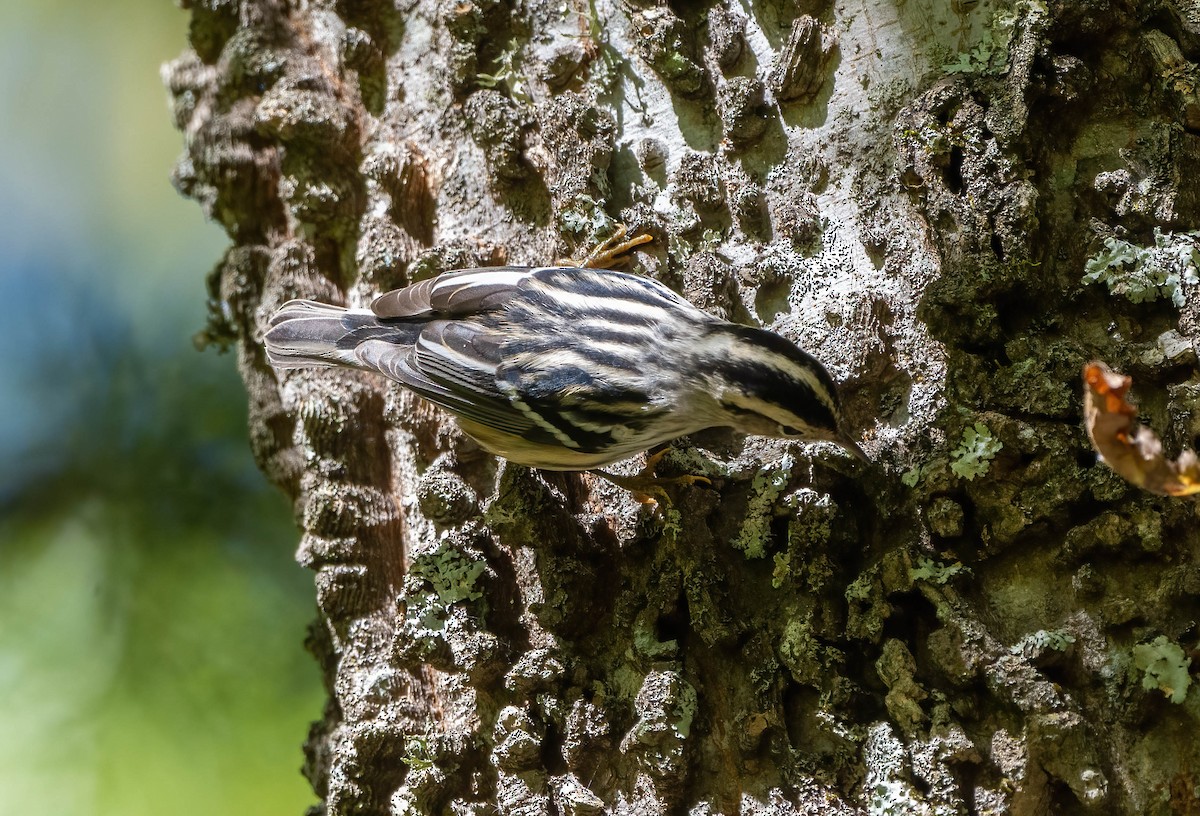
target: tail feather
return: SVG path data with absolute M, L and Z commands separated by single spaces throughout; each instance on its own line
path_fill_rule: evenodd
M 320 366 L 346 366 L 368 369 L 355 351 L 360 344 L 370 339 L 382 339 L 401 345 L 412 345 L 420 328 L 410 323 L 383 322 L 368 309 L 348 309 L 307 300 L 293 300 L 283 305 L 271 318 L 265 339 L 268 362 L 277 369 L 287 369 Z

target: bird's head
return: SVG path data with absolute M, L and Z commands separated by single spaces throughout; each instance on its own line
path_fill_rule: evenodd
M 726 424 L 744 433 L 779 438 L 834 442 L 864 461 L 869 461 L 859 445 L 849 434 L 835 383 L 821 364 L 787 339 L 766 330 L 732 324 L 724 324 L 705 338 L 700 351 L 702 369 L 709 381 L 711 391 L 728 420 Z

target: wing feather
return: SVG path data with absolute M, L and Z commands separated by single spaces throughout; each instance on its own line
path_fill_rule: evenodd
M 431 278 L 400 289 L 390 291 L 374 299 L 370 308 L 378 318 L 403 318 L 424 316 L 432 314 L 430 302 L 431 291 L 440 278 Z
M 521 413 L 513 409 L 508 399 L 500 395 L 492 381 L 490 391 L 481 380 L 471 381 L 455 372 L 449 367 L 435 367 L 431 372 L 421 367 L 416 350 L 410 347 L 400 347 L 380 341 L 369 341 L 360 345 L 356 351 L 363 362 L 402 384 L 424 398 L 468 420 L 511 434 L 522 435 L 533 425 Z
M 670 411 L 670 406 L 658 404 L 639 386 L 639 360 L 616 352 L 625 337 L 641 342 L 689 327 L 677 325 L 695 309 L 658 282 L 612 273 L 561 267 L 493 267 L 450 272 L 380 296 L 370 308 L 381 321 L 415 319 L 422 324 L 414 345 L 401 347 L 369 339 L 356 349 L 364 362 L 474 425 L 536 444 L 592 455 L 618 448 L 634 453 L 654 438 L 650 428 Z M 565 348 L 560 337 L 536 332 L 514 340 L 513 327 L 543 317 L 548 306 L 557 319 L 569 321 L 584 343 Z M 581 315 L 602 311 L 602 319 L 582 322 Z
M 381 318 L 389 318 L 440 315 L 458 317 L 500 309 L 517 292 L 521 282 L 538 270 L 525 267 L 488 267 L 450 272 L 379 296 L 372 304 L 372 311 Z

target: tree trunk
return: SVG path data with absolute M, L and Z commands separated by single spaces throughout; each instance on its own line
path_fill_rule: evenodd
M 326 675 L 330 702 L 307 740 L 305 771 L 328 814 L 487 814 L 1200 813 L 1200 696 L 1189 683 L 1200 618 L 1196 504 L 1139 493 L 1096 462 L 1079 422 L 1079 369 L 1092 356 L 1134 373 L 1146 413 L 1177 447 L 1199 431 L 1194 345 L 1200 306 L 1187 270 L 1200 208 L 1200 12 L 1194 0 L 1019 0 L 1010 7 L 991 2 L 772 0 L 744 5 L 476 0 L 191 0 L 191 48 L 164 70 L 187 145 L 175 181 L 229 231 L 233 244 L 210 278 L 213 317 L 204 339 L 236 346 L 251 405 L 250 438 L 261 469 L 296 500 L 300 562 L 314 570 L 320 615 L 309 642 Z M 375 294 L 449 269 L 505 263 L 539 265 L 582 254 L 618 221 L 657 237 L 638 265 L 707 310 L 766 326 L 806 347 L 832 370 L 875 464 L 863 467 L 833 449 L 710 432 L 676 447 L 662 470 L 712 476 L 653 509 L 591 476 L 537 472 L 493 460 L 437 410 L 391 382 L 341 369 L 275 374 L 263 358 L 262 325 L 292 296 L 363 306 Z

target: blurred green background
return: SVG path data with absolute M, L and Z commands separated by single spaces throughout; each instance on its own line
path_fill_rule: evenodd
M 323 697 L 316 668 L 301 646 L 313 610 L 311 576 L 291 559 L 297 537 L 286 502 L 253 468 L 245 436 L 245 399 L 231 356 L 196 352 L 190 338 L 204 322 L 204 279 L 227 243 L 222 232 L 171 188 L 167 177 L 183 143 L 173 128 L 158 66 L 184 49 L 188 16 L 164 0 L 10 0 L 0 5 L 0 344 L 0 607 L 0 811 L 16 814 L 301 814 L 315 799 L 298 770 L 308 723 L 319 716 Z

